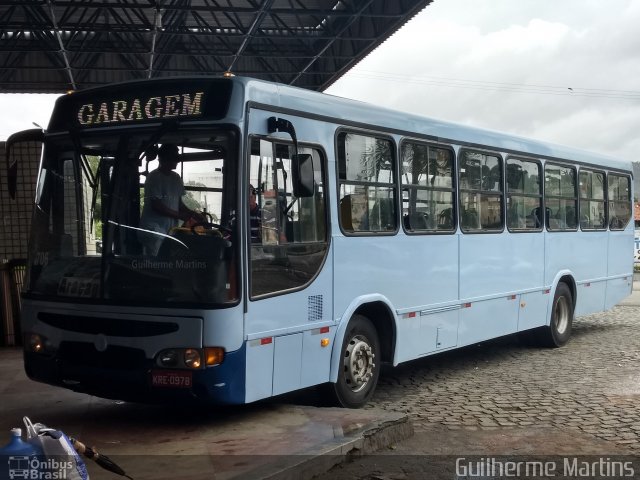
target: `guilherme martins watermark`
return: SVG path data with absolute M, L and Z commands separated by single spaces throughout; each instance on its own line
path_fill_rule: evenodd
M 456 459 L 456 478 L 472 478 L 476 477 L 505 478 L 552 477 L 565 477 L 630 478 L 635 476 L 634 462 L 623 460 L 614 460 L 609 457 L 594 457 L 584 458 L 574 457 L 556 458 L 548 460 L 505 460 L 492 457 L 486 457 L 470 459 L 462 457 Z
M 131 261 L 131 267 L 135 269 L 161 269 L 163 270 L 170 269 L 190 270 L 207 269 L 207 262 L 198 260 L 168 260 L 164 261 L 145 259 Z

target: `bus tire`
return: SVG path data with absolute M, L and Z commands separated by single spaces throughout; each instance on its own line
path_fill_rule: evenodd
M 550 324 L 544 327 L 538 331 L 538 343 L 543 346 L 554 348 L 560 347 L 566 344 L 571 336 L 574 311 L 573 302 L 573 297 L 570 288 L 564 283 L 559 283 L 555 292 L 551 311 Z
M 374 392 L 379 377 L 381 360 L 380 345 L 377 331 L 369 319 L 361 315 L 356 314 L 349 321 L 341 348 L 340 362 L 337 381 L 327 385 L 330 399 L 333 403 L 346 408 L 358 408 L 364 406 Z

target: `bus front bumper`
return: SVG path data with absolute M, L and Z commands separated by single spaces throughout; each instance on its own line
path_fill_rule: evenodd
M 226 353 L 222 364 L 211 367 L 186 371 L 182 370 L 174 370 L 177 374 L 182 375 L 187 372 L 191 374 L 189 384 L 165 384 L 158 387 L 158 382 L 154 385 L 152 374 L 157 368 L 153 360 L 145 359 L 131 368 L 115 368 L 103 364 L 79 361 L 73 362 L 55 355 L 46 355 L 25 351 L 24 356 L 25 371 L 28 377 L 33 380 L 104 398 L 144 403 L 162 403 L 175 402 L 215 404 L 242 404 L 245 400 L 245 346 L 238 350 Z

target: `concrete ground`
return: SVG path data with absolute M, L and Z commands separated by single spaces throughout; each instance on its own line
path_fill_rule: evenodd
M 640 478 L 640 306 L 640 283 L 635 283 L 634 294 L 611 311 L 576 319 L 572 340 L 562 349 L 542 349 L 531 347 L 512 336 L 423 359 L 383 371 L 376 394 L 368 406 L 359 410 L 323 408 L 312 390 L 240 407 L 184 410 L 176 407 L 147 406 L 104 400 L 32 382 L 25 378 L 18 349 L 0 349 L 0 433 L 21 424 L 22 415 L 60 429 L 114 458 L 134 479 L 287 478 L 398 480 L 417 478 L 465 478 L 455 469 L 458 457 L 483 458 L 494 455 L 526 460 L 551 455 L 560 462 L 575 455 L 591 455 L 590 460 L 633 455 L 634 475 Z M 89 464 L 92 479 L 120 478 Z
M 282 398 L 244 406 L 200 408 L 172 406 L 151 406 L 100 399 L 28 380 L 23 371 L 20 348 L 0 349 L 0 432 L 4 432 L 4 441 L 0 436 L 0 446 L 8 441 L 10 428 L 23 427 L 22 416 L 58 429 L 109 456 L 134 479 L 217 479 L 310 478 L 329 469 L 335 464 L 343 461 L 347 453 L 353 450 L 370 453 L 414 434 L 406 414 L 372 409 L 352 410 L 282 402 Z M 121 478 L 87 461 L 91 479 L 106 479 Z M 313 393 L 303 393 L 308 401 Z

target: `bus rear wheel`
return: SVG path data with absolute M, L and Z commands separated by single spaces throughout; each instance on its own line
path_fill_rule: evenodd
M 538 343 L 544 346 L 553 348 L 562 346 L 568 342 L 572 332 L 572 325 L 574 313 L 573 298 L 570 288 L 564 283 L 559 283 L 556 289 L 553 301 L 549 326 L 544 327 L 537 332 Z
M 378 380 L 380 369 L 380 346 L 377 331 L 369 319 L 361 315 L 354 315 L 349 322 L 341 349 L 341 355 L 337 383 L 328 385 L 329 393 L 332 401 L 340 406 L 350 408 L 358 408 L 364 405 L 373 394 Z

